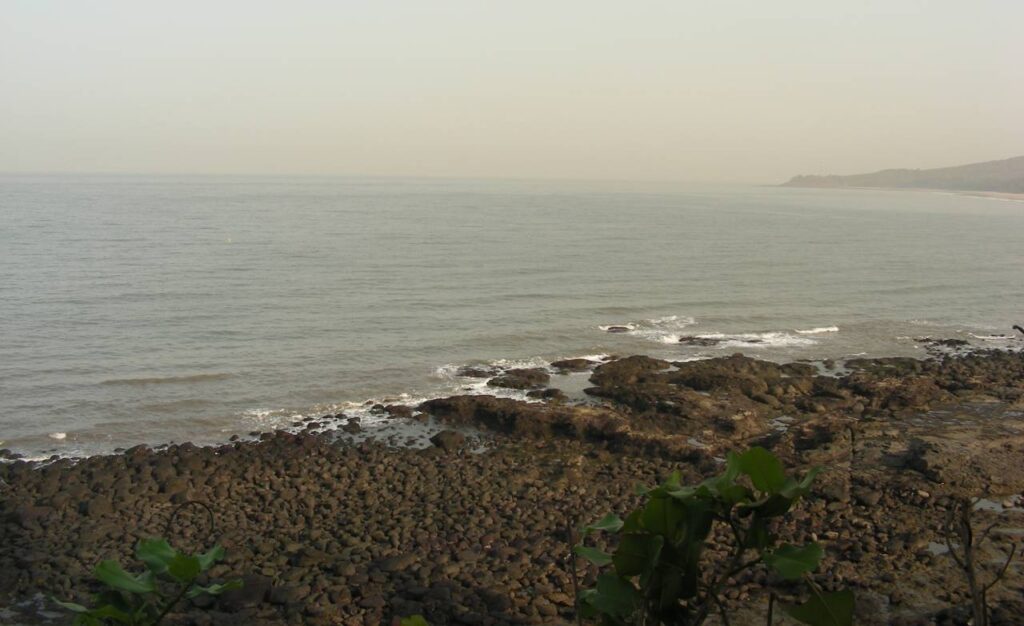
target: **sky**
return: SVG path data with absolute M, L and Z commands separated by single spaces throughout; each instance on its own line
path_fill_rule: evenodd
M 78 172 L 197 174 L 272 174 L 646 180 L 771 183 L 799 174 L 855 173 L 893 167 L 936 167 L 1024 155 L 1024 3 L 1019 0 L 790 0 L 644 1 L 562 0 L 494 2 L 475 0 L 278 1 L 226 0 L 155 2 L 0 0 L 0 172 Z

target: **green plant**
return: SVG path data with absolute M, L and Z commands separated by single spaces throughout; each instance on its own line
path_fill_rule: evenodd
M 145 564 L 146 571 L 136 576 L 125 571 L 117 561 L 105 560 L 96 567 L 94 575 L 107 588 L 95 596 L 95 608 L 89 608 L 79 604 L 54 600 L 61 606 L 77 614 L 74 624 L 81 626 L 100 626 L 110 624 L 124 624 L 132 626 L 154 626 L 160 623 L 182 598 L 193 598 L 202 594 L 218 595 L 226 590 L 241 588 L 241 580 L 203 586 L 197 585 L 198 577 L 224 556 L 224 550 L 219 545 L 202 554 L 188 555 L 173 549 L 164 538 L 150 538 L 139 542 L 136 549 L 136 558 Z
M 612 514 L 583 529 L 581 542 L 574 547 L 575 553 L 605 570 L 598 575 L 595 586 L 578 594 L 579 611 L 584 618 L 597 618 L 605 626 L 656 625 L 689 626 L 703 623 L 712 611 L 718 610 L 727 625 L 729 619 L 719 596 L 728 580 L 746 569 L 763 565 L 784 580 L 805 579 L 813 595 L 805 604 L 781 607 L 789 616 L 812 626 L 847 626 L 852 623 L 853 595 L 849 590 L 825 593 L 808 576 L 817 567 L 824 551 L 816 542 L 801 546 L 778 544 L 772 530 L 772 521 L 786 514 L 807 491 L 819 469 L 812 470 L 800 481 L 787 477 L 780 461 L 764 448 L 755 447 L 742 454 L 729 453 L 724 472 L 695 486 L 683 486 L 678 471 L 658 487 L 638 490 L 647 500 L 623 520 Z M 706 569 L 703 557 L 709 539 L 718 524 L 728 529 L 732 537 L 731 553 L 724 565 Z M 618 534 L 618 545 L 612 554 L 583 544 L 583 540 L 595 530 Z

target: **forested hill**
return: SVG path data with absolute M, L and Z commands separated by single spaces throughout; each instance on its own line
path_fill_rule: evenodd
M 1024 193 L 1024 155 L 1014 158 L 950 167 L 931 169 L 890 169 L 866 174 L 844 175 L 799 175 L 789 180 L 782 186 L 805 187 L 862 187 L 885 188 L 912 188 Z

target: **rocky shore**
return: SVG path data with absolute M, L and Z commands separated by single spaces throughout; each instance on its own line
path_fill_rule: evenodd
M 566 360 L 553 373 L 515 369 L 491 380 L 492 385 L 531 391 L 532 402 L 482 395 L 455 396 L 426 402 L 415 411 L 391 409 L 392 420 L 437 425 L 433 446 L 420 449 L 355 438 L 353 431 L 318 432 L 325 420 L 310 423 L 307 432 L 266 434 L 260 441 L 201 448 L 186 444 L 156 450 L 140 446 L 122 454 L 39 465 L 17 460 L 0 463 L 0 623 L 67 623 L 45 597 L 87 600 L 93 566 L 106 557 L 128 562 L 137 539 L 162 534 L 184 549 L 200 550 L 219 540 L 228 556 L 209 573 L 215 579 L 242 577 L 246 585 L 215 600 L 201 598 L 172 618 L 181 624 L 389 624 L 394 616 L 422 613 L 434 624 L 569 624 L 574 620 L 567 528 L 635 505 L 634 485 L 651 484 L 676 469 L 691 482 L 718 472 L 724 452 L 761 444 L 793 468 L 824 467 L 811 496 L 777 532 L 786 540 L 819 540 L 828 554 L 816 577 L 823 587 L 851 586 L 858 595 L 858 624 L 967 623 L 966 581 L 944 549 L 944 522 L 955 497 L 980 498 L 975 515 L 979 528 L 997 525 L 981 552 L 982 569 L 993 571 L 1024 532 L 1024 353 L 990 351 L 941 355 L 925 360 L 898 358 L 779 365 L 738 355 L 679 364 L 639 355 L 597 363 Z M 1024 565 L 1018 557 L 991 593 L 995 624 L 1024 622 Z M 766 600 L 760 572 L 735 581 L 726 596 L 738 623 L 763 623 Z M 571 401 L 556 388 L 560 376 L 590 369 L 589 401 Z M 168 529 L 171 512 L 194 500 L 212 509 L 213 528 L 203 507 L 182 507 Z M 596 574 L 581 562 L 577 566 L 584 585 Z

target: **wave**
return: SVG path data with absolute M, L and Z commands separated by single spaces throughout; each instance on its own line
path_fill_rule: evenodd
M 839 332 L 839 326 L 832 326 L 822 327 L 818 327 L 810 329 L 805 330 L 797 329 L 795 332 L 799 334 L 806 335 L 810 335 L 828 333 Z
M 995 341 L 999 342 L 1008 341 L 1013 341 L 1019 338 L 1011 335 L 1003 334 L 977 335 L 977 334 L 970 333 L 971 337 L 979 340 L 988 341 Z
M 694 317 L 680 315 L 670 315 L 656 318 L 597 326 L 602 331 L 626 334 L 649 340 L 668 344 L 677 343 L 683 335 L 680 331 L 697 323 Z
M 808 337 L 795 335 L 781 331 L 771 331 L 759 333 L 739 333 L 735 334 L 715 333 L 700 334 L 695 336 L 699 339 L 718 341 L 715 347 L 723 349 L 728 348 L 749 348 L 758 349 L 788 347 L 799 347 L 817 345 L 817 341 Z
M 183 384 L 204 382 L 222 380 L 230 378 L 234 375 L 227 373 L 212 373 L 210 374 L 202 374 L 183 376 L 161 377 L 128 378 L 124 379 L 113 379 L 102 381 L 100 385 L 125 385 L 129 386 L 136 385 L 167 384 Z

